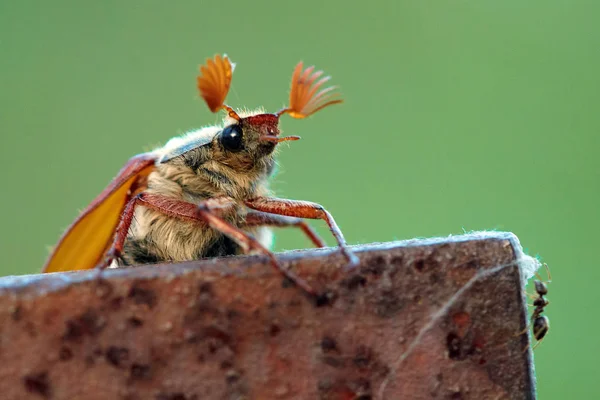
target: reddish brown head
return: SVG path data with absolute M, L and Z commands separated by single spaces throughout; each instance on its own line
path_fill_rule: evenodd
M 261 114 L 241 117 L 229 106 L 224 103 L 226 97 L 230 87 L 234 65 L 227 56 L 216 55 L 213 59 L 208 59 L 205 65 L 200 67 L 200 74 L 197 79 L 198 88 L 202 97 L 212 112 L 216 112 L 221 109 L 225 110 L 231 118 L 235 119 L 240 129 L 240 135 L 252 132 L 253 139 L 264 143 L 267 142 L 273 145 L 283 141 L 298 140 L 298 136 L 279 137 L 279 116 L 287 114 L 294 118 L 305 118 L 327 106 L 343 102 L 335 91 L 335 86 L 321 88 L 331 77 L 323 76 L 323 71 L 314 71 L 314 67 L 309 67 L 303 70 L 303 62 L 297 64 L 292 76 L 289 106 L 273 114 Z

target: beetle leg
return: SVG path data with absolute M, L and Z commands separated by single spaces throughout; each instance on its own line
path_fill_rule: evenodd
M 303 232 L 312 242 L 315 246 L 321 248 L 326 247 L 326 244 L 310 226 L 303 219 L 299 218 L 288 217 L 280 215 L 272 214 L 256 211 L 250 211 L 246 216 L 245 222 L 244 226 L 251 227 L 265 226 L 282 227 L 299 227 Z
M 111 246 L 106 253 L 104 259 L 95 268 L 101 270 L 110 266 L 112 261 L 120 259 L 126 238 L 133 219 L 135 207 L 140 201 L 143 194 L 139 194 L 130 200 L 127 204 L 120 218 L 119 223 L 115 231 L 115 234 L 113 242 Z
M 272 253 L 254 238 L 225 220 L 219 214 L 223 211 L 235 205 L 237 201 L 228 197 L 220 197 L 208 199 L 198 204 L 190 203 L 155 194 L 141 193 L 128 203 L 123 213 L 115 235 L 115 239 L 103 263 L 97 267 L 104 268 L 110 264 L 115 258 L 120 256 L 130 227 L 133 219 L 135 206 L 140 205 L 172 217 L 184 220 L 206 223 L 212 228 L 219 231 L 238 243 L 246 252 L 253 250 L 268 256 L 271 264 L 284 276 L 299 286 L 309 294 L 317 295 L 310 285 L 291 271 L 283 268 Z
M 282 267 L 277 260 L 272 252 L 261 244 L 260 242 L 250 235 L 237 227 L 234 226 L 222 218 L 216 215 L 206 206 L 201 204 L 197 209 L 198 214 L 213 228 L 219 231 L 238 243 L 246 252 L 256 251 L 265 255 L 269 258 L 271 265 L 285 277 L 303 289 L 307 293 L 316 297 L 317 294 L 313 288 L 305 281 L 291 271 Z
M 353 267 L 358 264 L 358 257 L 351 252 L 348 248 L 342 233 L 330 213 L 324 209 L 321 205 L 312 202 L 272 198 L 259 197 L 250 200 L 246 200 L 245 203 L 249 208 L 264 212 L 292 217 L 315 219 L 323 219 L 328 225 L 339 246 L 341 251 Z

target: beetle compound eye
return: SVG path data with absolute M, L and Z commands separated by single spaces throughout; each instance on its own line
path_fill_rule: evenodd
M 243 144 L 242 140 L 243 136 L 242 129 L 237 124 L 226 127 L 221 134 L 221 143 L 225 149 L 234 152 L 239 151 L 243 148 Z

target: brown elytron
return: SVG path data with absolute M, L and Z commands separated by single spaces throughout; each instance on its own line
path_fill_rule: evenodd
M 330 79 L 312 67 L 303 69 L 303 63 L 297 63 L 292 76 L 289 105 L 275 114 L 256 112 L 240 112 L 225 104 L 234 67 L 227 56 L 217 55 L 200 68 L 197 84 L 200 94 L 212 112 L 225 110 L 228 116 L 222 126 L 206 127 L 171 140 L 164 147 L 133 157 L 109 186 L 84 212 L 67 231 L 45 266 L 45 272 L 110 266 L 115 260 L 120 265 L 132 265 L 170 261 L 182 261 L 208 257 L 234 255 L 253 251 L 266 255 L 273 266 L 309 293 L 316 293 L 306 282 L 281 266 L 268 248 L 267 227 L 295 226 L 301 229 L 316 246 L 323 247 L 324 243 L 302 219 L 320 219 L 326 222 L 344 255 L 352 265 L 357 263 L 357 258 L 347 247 L 343 234 L 330 213 L 317 203 L 271 197 L 267 182 L 274 169 L 274 151 L 278 142 L 298 140 L 297 136 L 280 137 L 279 118 L 286 113 L 294 118 L 305 118 L 328 106 L 342 102 L 334 87 L 322 87 Z M 84 262 L 76 262 L 82 252 L 88 252 Z

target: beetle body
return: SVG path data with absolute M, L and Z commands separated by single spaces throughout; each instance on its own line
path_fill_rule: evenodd
M 155 171 L 149 175 L 146 192 L 163 195 L 179 200 L 196 204 L 215 197 L 229 197 L 240 201 L 269 195 L 269 178 L 275 167 L 274 149 L 276 144 L 268 142 L 258 147 L 248 147 L 243 143 L 239 146 L 236 139 L 231 139 L 237 133 L 241 138 L 249 138 L 251 128 L 242 125 L 239 132 L 232 133 L 239 125 L 228 117 L 222 127 L 210 126 L 171 140 L 164 148 L 156 150 L 158 160 Z M 211 257 L 240 254 L 244 251 L 239 245 L 222 233 L 204 224 L 168 217 L 164 213 L 143 207 L 138 207 L 123 251 L 123 263 L 127 265 L 154 263 L 164 261 L 183 261 Z M 267 227 L 244 227 L 246 207 L 237 206 L 220 215 L 228 222 L 254 236 L 267 248 L 271 245 L 271 230 Z M 262 114 L 260 110 L 246 115 L 239 113 L 242 119 Z M 189 146 L 193 149 L 178 154 Z
M 342 252 L 352 265 L 358 260 L 348 249 L 344 238 L 332 216 L 319 204 L 303 201 L 272 198 L 267 184 L 275 165 L 274 153 L 279 142 L 300 139 L 296 136 L 280 137 L 279 118 L 286 113 L 294 118 L 305 118 L 327 106 L 341 102 L 332 87 L 320 88 L 330 79 L 312 67 L 304 69 L 301 62 L 297 65 L 292 76 L 289 106 L 272 115 L 259 109 L 253 112 L 236 111 L 224 104 L 230 85 L 234 65 L 227 57 L 216 56 L 201 67 L 198 82 L 198 90 L 211 111 L 225 110 L 227 114 L 222 125 L 206 127 L 172 139 L 164 147 L 132 157 L 105 190 L 89 205 L 67 230 L 46 262 L 45 273 L 77 269 L 104 268 L 110 265 L 131 265 L 188 260 L 253 252 L 267 254 L 273 266 L 308 292 L 314 293 L 311 287 L 291 272 L 282 268 L 268 248 L 270 244 L 270 227 L 298 226 L 319 248 L 325 245 L 302 219 L 322 219 L 327 223 Z

